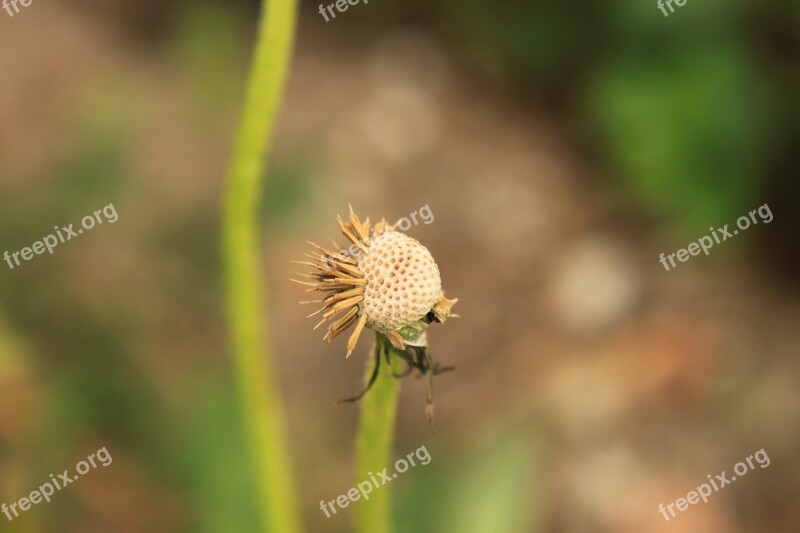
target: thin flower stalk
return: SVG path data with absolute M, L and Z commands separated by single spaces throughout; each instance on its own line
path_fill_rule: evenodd
M 223 209 L 223 258 L 226 282 L 227 309 L 236 382 L 243 421 L 248 440 L 262 532 L 298 533 L 301 529 L 282 403 L 272 354 L 268 351 L 269 339 L 265 307 L 257 225 L 257 207 L 262 185 L 263 172 L 289 67 L 295 32 L 297 8 L 296 0 L 265 0 L 262 6 L 257 39 L 242 113 L 227 177 Z

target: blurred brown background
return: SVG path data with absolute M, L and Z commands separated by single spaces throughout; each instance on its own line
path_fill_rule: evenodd
M 334 217 L 352 203 L 359 214 L 396 220 L 428 204 L 436 220 L 409 229 L 436 257 L 448 295 L 457 296 L 460 317 L 430 332 L 435 359 L 459 368 L 436 379 L 437 437 L 432 436 L 423 417 L 425 380 L 404 380 L 395 456 L 426 446 L 432 463 L 412 469 L 393 485 L 398 532 L 792 532 L 799 526 L 800 328 L 797 165 L 800 11 L 796 2 L 690 2 L 665 19 L 654 3 L 441 2 L 360 3 L 327 24 L 312 3 L 303 6 L 296 55 L 262 202 L 264 276 L 304 518 L 309 531 L 349 532 L 352 508 L 327 519 L 317 506 L 353 487 L 353 444 L 358 408 L 331 404 L 359 389 L 369 343 L 344 361 L 344 340 L 325 345 L 298 303 L 306 294 L 287 279 L 307 240 L 339 239 Z M 0 514 L 0 530 L 27 532 L 255 531 L 255 505 L 227 354 L 219 252 L 220 195 L 255 29 L 257 2 L 35 2 L 12 17 L 0 10 L 0 250 L 16 251 L 112 202 L 120 217 L 0 276 L 0 502 L 12 503 L 103 445 L 115 459 L 9 523 Z M 768 202 L 775 221 L 762 223 L 667 273 L 657 260 Z M 763 447 L 772 461 L 667 522 L 657 510 Z

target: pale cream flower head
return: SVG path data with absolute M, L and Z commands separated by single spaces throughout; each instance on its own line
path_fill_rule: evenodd
M 323 304 L 321 309 L 309 316 L 324 312 L 322 320 L 315 328 L 331 319 L 325 338 L 330 342 L 351 326 L 356 326 L 347 343 L 347 358 L 352 354 L 364 326 L 382 333 L 399 350 L 407 345 L 426 346 L 426 329 L 431 322 L 443 322 L 452 315 L 451 309 L 458 299 L 450 300 L 444 297 L 439 270 L 430 252 L 416 240 L 400 232 L 382 220 L 370 231 L 369 218 L 362 223 L 350 207 L 349 223 L 337 217 L 341 231 L 354 246 L 349 247 L 357 253 L 336 252 L 309 242 L 317 251 L 306 255 L 311 261 L 297 262 L 314 268 L 310 274 L 302 274 L 314 282 L 294 281 L 310 286 L 309 292 L 320 291 L 329 293 L 325 298 L 314 302 Z

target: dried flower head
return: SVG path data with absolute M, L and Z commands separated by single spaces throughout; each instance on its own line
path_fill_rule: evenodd
M 426 329 L 431 322 L 443 322 L 452 315 L 451 310 L 457 299 L 445 299 L 438 268 L 430 252 L 416 240 L 400 232 L 381 219 L 372 229 L 368 218 L 362 222 L 350 206 L 349 223 L 338 217 L 339 227 L 346 238 L 352 243 L 351 252 L 331 250 L 310 242 L 315 250 L 305 256 L 310 260 L 296 262 L 313 268 L 311 274 L 300 274 L 313 281 L 294 281 L 309 286 L 308 292 L 328 293 L 323 299 L 302 303 L 319 303 L 323 306 L 309 317 L 322 313 L 322 319 L 315 328 L 330 320 L 325 339 L 330 342 L 350 327 L 355 326 L 347 343 L 347 358 L 351 355 L 364 328 L 370 328 L 384 335 L 396 349 L 405 350 L 406 346 L 426 346 Z

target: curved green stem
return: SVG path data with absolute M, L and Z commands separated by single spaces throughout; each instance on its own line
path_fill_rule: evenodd
M 284 417 L 277 378 L 268 349 L 267 319 L 261 281 L 262 271 L 258 253 L 257 208 L 266 156 L 272 140 L 274 127 L 289 67 L 296 23 L 296 0 L 265 0 L 260 18 L 258 35 L 240 123 L 228 172 L 223 211 L 223 257 L 226 279 L 227 307 L 237 388 L 257 486 L 257 503 L 262 519 L 263 532 L 296 533 L 301 529 L 289 456 Z
M 362 401 L 359 429 L 356 445 L 356 483 L 370 480 L 370 475 L 379 472 L 393 464 L 392 451 L 396 414 L 396 409 L 400 387 L 400 380 L 391 376 L 390 372 L 400 373 L 405 367 L 405 357 L 393 347 L 383 335 L 378 334 L 375 347 L 374 364 L 384 364 L 383 369 L 372 388 L 364 397 Z M 383 486 L 374 489 L 368 501 L 360 501 L 356 509 L 356 532 L 361 533 L 388 533 L 392 532 L 390 497 L 390 486 Z M 366 379 L 368 381 L 373 369 L 368 368 Z M 387 353 L 392 365 L 386 365 Z

